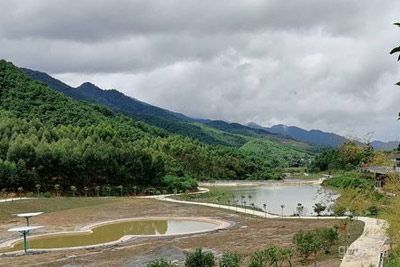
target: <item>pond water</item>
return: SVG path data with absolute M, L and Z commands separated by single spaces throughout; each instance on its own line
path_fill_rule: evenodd
M 272 185 L 254 186 L 233 186 L 227 187 L 219 186 L 215 187 L 217 190 L 221 190 L 227 194 L 232 194 L 232 198 L 236 203 L 238 205 L 245 205 L 250 206 L 253 202 L 256 208 L 263 209 L 263 204 L 267 205 L 267 212 L 282 215 L 282 210 L 281 205 L 284 205 L 283 211 L 283 215 L 293 215 L 298 212 L 296 208 L 299 203 L 304 207 L 300 214 L 310 216 L 316 215 L 313 208 L 316 203 L 320 203 L 327 207 L 326 211 L 320 214 L 326 214 L 331 213 L 332 206 L 335 200 L 339 195 L 333 191 L 318 185 L 290 185 L 270 184 Z
M 201 221 L 189 220 L 169 219 L 171 220 L 151 220 L 129 221 L 115 223 L 98 226 L 92 229 L 93 233 L 76 233 L 65 235 L 65 234 L 37 237 L 33 236 L 29 238 L 29 248 L 36 249 L 63 248 L 70 247 L 87 246 L 105 243 L 115 241 L 126 235 L 141 235 L 145 236 L 152 235 L 160 235 L 185 234 L 195 232 L 213 230 L 219 227 L 219 224 Z M 0 252 L 5 252 L 22 250 L 23 246 L 22 242 L 18 242 L 14 247 L 3 250 Z

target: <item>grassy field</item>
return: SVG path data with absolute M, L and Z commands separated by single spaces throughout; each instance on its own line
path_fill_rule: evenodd
M 293 236 L 299 229 L 308 230 L 342 224 L 339 220 L 300 220 L 266 219 L 246 216 L 223 210 L 197 206 L 163 202 L 151 199 L 123 198 L 53 198 L 47 199 L 43 198 L 5 203 L 0 203 L 2 214 L 0 225 L 0 241 L 15 238 L 15 234 L 8 233 L 6 230 L 12 226 L 23 225 L 24 221 L 11 215 L 16 212 L 29 211 L 45 211 L 46 213 L 33 219 L 31 223 L 45 226 L 38 233 L 44 233 L 67 230 L 75 230 L 92 223 L 115 219 L 148 216 L 177 216 L 210 217 L 223 219 L 234 223 L 232 228 L 211 233 L 191 235 L 179 237 L 141 238 L 122 246 L 67 252 L 63 251 L 16 257 L 0 257 L 0 266 L 27 266 L 35 264 L 35 266 L 62 266 L 67 264 L 91 266 L 122 266 L 142 257 L 157 257 L 161 251 L 172 249 L 183 252 L 198 247 L 203 247 L 211 249 L 217 252 L 237 252 L 245 258 L 252 253 L 272 244 L 283 246 L 291 246 Z M 340 262 L 337 252 L 327 255 L 322 255 L 318 258 L 324 266 L 338 266 Z M 362 232 L 362 224 L 356 223 L 347 228 L 350 235 L 349 243 Z M 300 264 L 297 259 L 297 266 Z

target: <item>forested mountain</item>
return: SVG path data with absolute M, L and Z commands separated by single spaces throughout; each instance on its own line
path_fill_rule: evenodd
M 218 139 L 210 135 L 197 125 L 190 123 L 197 121 L 185 115 L 157 107 L 127 96 L 120 92 L 113 89 L 105 90 L 98 87 L 93 84 L 87 82 L 76 88 L 74 88 L 54 78 L 45 73 L 28 69 L 23 69 L 25 73 L 29 75 L 32 79 L 43 82 L 54 89 L 76 99 L 101 104 L 106 106 L 116 111 L 122 112 L 136 119 L 164 129 L 170 132 L 197 139 L 208 144 L 231 145 L 233 144 L 223 138 Z
M 33 79 L 44 82 L 51 88 L 55 89 L 67 95 L 81 100 L 85 100 L 94 102 L 108 106 L 108 107 L 134 115 L 150 115 L 171 120 L 193 121 L 195 120 L 182 114 L 174 112 L 151 105 L 128 96 L 116 90 L 112 89 L 104 90 L 89 82 L 85 82 L 78 87 L 74 88 L 56 79 L 45 73 L 24 68 L 21 69 Z
M 247 137 L 263 137 L 272 138 L 280 142 L 287 142 L 286 138 L 279 134 L 272 133 L 263 129 L 256 129 L 236 123 L 230 123 L 223 121 L 219 121 L 194 119 L 179 113 L 174 112 L 154 106 L 130 97 L 114 89 L 105 90 L 100 88 L 93 84 L 87 82 L 76 88 L 71 87 L 45 73 L 28 69 L 22 69 L 33 79 L 43 82 L 52 88 L 76 99 L 92 102 L 104 105 L 115 111 L 122 112 L 136 119 L 164 129 L 170 132 L 197 139 L 202 142 L 214 145 L 221 145 L 239 147 L 249 141 Z
M 172 134 L 167 131 L 114 112 L 104 107 L 75 100 L 51 89 L 42 83 L 32 80 L 11 63 L 1 60 L 0 65 L 0 183 L 3 187 L 15 190 L 19 187 L 23 187 L 27 190 L 33 190 L 36 183 L 40 183 L 44 191 L 59 183 L 64 188 L 74 185 L 79 187 L 103 185 L 146 186 L 159 186 L 165 173 L 202 179 L 237 179 L 241 178 L 260 179 L 277 178 L 275 172 L 270 172 L 273 167 L 269 159 L 243 153 L 236 148 L 207 145 L 196 140 Z

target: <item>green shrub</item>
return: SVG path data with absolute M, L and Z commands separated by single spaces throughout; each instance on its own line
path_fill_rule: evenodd
M 239 267 L 240 257 L 238 254 L 234 253 L 224 253 L 222 256 L 222 258 L 220 260 L 219 266 L 222 267 Z
M 342 206 L 336 205 L 334 205 L 334 212 L 336 216 L 344 216 L 345 212 L 346 212 L 346 208 Z
M 260 251 L 255 252 L 250 258 L 249 267 L 253 267 L 276 266 L 282 266 L 285 262 L 289 264 L 289 266 L 292 266 L 292 259 L 294 252 L 295 251 L 291 248 L 284 248 L 273 245 L 271 245 L 266 248 Z
M 252 255 L 250 260 L 249 267 L 263 267 L 266 263 L 267 261 L 266 256 L 264 251 L 260 251 L 256 252 Z
M 181 191 L 185 192 L 186 191 L 192 191 L 197 189 L 198 185 L 196 180 L 192 178 L 188 177 L 179 177 L 170 175 L 166 175 L 163 179 L 162 184 L 168 191 L 172 193 L 173 192 L 177 191 L 177 192 Z
M 400 256 L 399 254 L 395 252 L 391 252 L 391 255 L 390 253 L 389 258 L 385 265 L 385 267 L 396 267 L 400 266 Z
M 337 230 L 335 227 L 331 227 L 333 228 L 323 228 L 315 230 L 316 231 L 316 235 L 320 238 L 323 250 L 324 250 L 325 254 L 329 254 L 331 251 L 331 247 L 338 241 L 339 237 Z
M 338 240 L 339 237 L 336 226 L 331 228 L 322 228 L 310 231 L 300 231 L 294 235 L 293 239 L 293 243 L 296 245 L 296 249 L 299 254 L 302 258 L 305 263 L 308 260 L 310 255 L 314 255 L 314 261 L 316 261 L 316 256 L 322 249 L 326 254 L 330 253 L 331 248 Z
M 188 267 L 210 267 L 214 266 L 215 263 L 215 259 L 213 253 L 208 251 L 204 251 L 200 248 L 199 248 L 195 250 L 195 251 L 187 253 L 185 261 L 185 266 Z
M 164 259 L 160 258 L 161 259 L 156 259 L 148 263 L 147 263 L 146 267 L 174 267 L 177 265 L 175 265 L 169 261 L 168 261 Z
M 374 205 L 373 205 L 369 207 L 368 206 L 367 212 L 368 210 L 368 215 L 373 216 L 374 216 L 378 215 L 379 211 L 378 207 Z
M 348 189 L 346 188 L 352 189 L 356 189 L 369 190 L 373 189 L 374 185 L 374 181 L 365 176 L 361 174 L 355 173 L 347 173 L 340 176 L 335 177 L 324 181 L 324 185 L 339 188 Z
M 296 233 L 293 238 L 293 242 L 296 246 L 296 249 L 299 254 L 302 258 L 305 263 L 309 258 L 309 256 L 313 254 L 315 256 L 322 248 L 322 244 L 321 240 L 315 231 L 301 231 L 297 233 Z

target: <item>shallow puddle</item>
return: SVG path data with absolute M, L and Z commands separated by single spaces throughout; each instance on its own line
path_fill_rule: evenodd
M 89 246 L 99 244 L 106 243 L 118 240 L 123 236 L 132 235 L 141 235 L 145 236 L 152 235 L 162 236 L 163 235 L 186 234 L 196 232 L 213 230 L 218 228 L 219 224 L 201 221 L 172 219 L 170 220 L 151 220 L 129 221 L 107 224 L 98 226 L 92 229 L 93 233 L 83 233 L 63 234 L 47 236 L 29 237 L 28 236 L 29 248 L 36 249 L 64 248 L 69 247 Z M 24 245 L 20 241 L 11 248 L 0 250 L 0 252 L 6 252 L 22 250 Z

